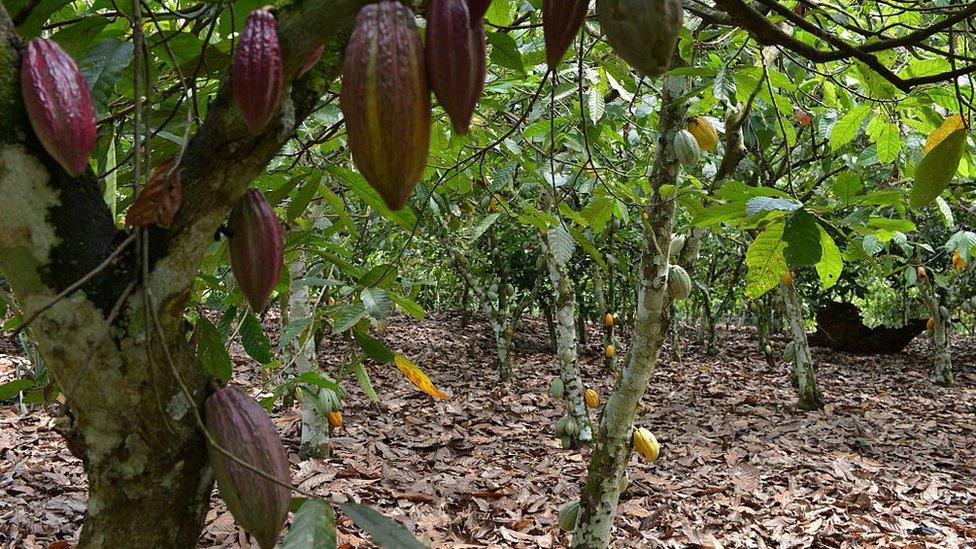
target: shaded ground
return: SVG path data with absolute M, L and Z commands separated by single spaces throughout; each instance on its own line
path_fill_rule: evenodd
M 773 370 L 763 361 L 750 330 L 721 331 L 723 354 L 707 358 L 698 345 L 687 345 L 684 360 L 675 363 L 667 350 L 640 411 L 641 422 L 653 430 L 663 445 L 662 458 L 651 465 L 632 457 L 629 488 L 622 498 L 615 547 L 976 547 L 976 397 L 976 340 L 957 338 L 954 349 L 958 384 L 946 390 L 929 383 L 925 342 L 920 338 L 902 354 L 885 357 L 852 357 L 819 349 L 813 350 L 828 406 L 822 413 L 795 413 L 785 365 Z M 292 453 L 293 477 L 305 489 L 373 504 L 437 547 L 562 547 L 568 539 L 555 525 L 558 508 L 577 497 L 587 455 L 561 450 L 551 428 L 562 412 L 546 391 L 557 367 L 546 346 L 545 324 L 530 321 L 517 337 L 516 378 L 507 388 L 497 385 L 486 325 L 474 323 L 462 330 L 458 316 L 445 313 L 423 323 L 401 318 L 390 325 L 385 340 L 419 363 L 450 399 L 436 402 L 414 389 L 392 368 L 374 367 L 370 370 L 382 403 L 372 405 L 351 380 L 343 430 L 337 433 L 334 457 L 323 462 L 297 462 L 297 414 L 278 410 L 275 418 Z M 51 429 L 52 418 L 41 409 L 22 417 L 13 406 L 0 407 L 0 547 L 45 547 L 54 540 L 76 541 L 84 509 L 85 487 L 82 469 Z M 211 512 L 201 546 L 247 546 L 228 514 L 220 504 Z M 587 383 L 607 395 L 611 377 L 599 373 L 599 349 L 589 346 L 582 355 Z M 260 374 L 236 348 L 237 381 L 259 391 Z M 323 366 L 333 370 L 341 363 L 346 343 L 328 341 Z M 350 547 L 370 546 L 364 537 L 342 519 L 340 541 Z M 15 356 L 0 354 L 0 382 L 12 379 Z

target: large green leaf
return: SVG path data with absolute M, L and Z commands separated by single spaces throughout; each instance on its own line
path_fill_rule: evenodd
M 965 151 L 967 134 L 965 129 L 958 129 L 948 136 L 925 156 L 916 169 L 915 178 L 915 184 L 910 194 L 909 205 L 914 208 L 931 204 L 945 189 L 958 170 L 961 159 Z
M 346 503 L 341 506 L 343 512 L 359 527 L 370 534 L 376 544 L 386 549 L 426 549 L 426 546 L 417 541 L 402 525 L 367 506 L 353 503 Z
M 79 68 L 85 79 L 91 91 L 92 98 L 97 110 L 101 113 L 105 112 L 113 91 L 121 76 L 123 70 L 132 62 L 133 54 L 133 46 L 131 42 L 124 42 L 113 38 L 109 38 L 97 44 L 91 49 L 79 63 Z
M 292 524 L 281 545 L 281 549 L 333 549 L 337 546 L 335 514 L 329 502 L 318 499 L 307 499 L 301 506 L 295 514 Z
M 196 327 L 199 336 L 197 348 L 197 359 L 204 372 L 210 376 L 224 382 L 229 381 L 232 375 L 232 365 L 230 357 L 225 345 L 225 341 L 218 332 L 216 328 L 205 316 L 201 315 L 197 320 Z
M 784 255 L 789 265 L 796 266 L 808 266 L 817 264 L 821 259 L 822 254 L 820 228 L 814 217 L 801 208 L 795 212 L 788 218 L 784 231 L 783 238 L 786 243 Z
M 746 255 L 746 262 L 748 269 L 746 285 L 746 293 L 749 298 L 756 299 L 775 287 L 779 282 L 782 275 L 788 268 L 783 252 L 785 245 L 783 238 L 785 223 L 775 223 L 768 226 L 756 239 L 750 246 Z
M 822 251 L 822 255 L 820 260 L 816 265 L 816 269 L 821 280 L 822 286 L 825 290 L 836 284 L 839 279 L 843 269 L 843 260 L 841 252 L 834 241 L 823 227 L 818 226 L 820 237 L 820 243 Z
M 242 345 L 249 356 L 261 364 L 270 364 L 274 359 L 272 354 L 270 341 L 263 331 L 263 327 L 261 323 L 254 314 L 248 312 L 240 328 Z
M 857 135 L 864 120 L 871 111 L 872 107 L 869 105 L 863 105 L 852 110 L 839 119 L 833 127 L 830 134 L 830 141 L 831 149 L 835 151 L 852 141 Z

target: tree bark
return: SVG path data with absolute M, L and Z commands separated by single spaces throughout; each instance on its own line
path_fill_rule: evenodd
M 824 408 L 823 397 L 818 387 L 809 344 L 807 338 L 802 304 L 794 287 L 781 283 L 779 286 L 795 350 L 793 365 L 792 380 L 796 388 L 798 397 L 796 407 L 802 410 L 815 410 Z
M 604 407 L 589 463 L 586 483 L 581 494 L 581 508 L 572 542 L 574 548 L 606 548 L 609 544 L 623 477 L 632 451 L 632 437 L 637 407 L 646 390 L 662 344 L 667 335 L 670 323 L 671 299 L 668 293 L 669 250 L 674 219 L 674 196 L 661 196 L 661 189 L 666 186 L 673 186 L 677 181 L 678 165 L 672 146 L 675 133 L 683 127 L 687 109 L 685 102 L 675 99 L 684 93 L 687 87 L 684 78 L 668 77 L 664 82 L 661 100 L 659 135 L 651 180 L 652 193 L 645 207 L 646 218 L 640 258 L 641 282 L 638 295 L 633 335 L 621 375 Z
M 549 271 L 549 276 L 555 293 L 554 308 L 554 315 L 556 335 L 556 355 L 561 366 L 560 375 L 564 385 L 564 398 L 568 415 L 575 421 L 578 429 L 570 438 L 572 448 L 591 442 L 593 435 L 589 415 L 584 398 L 584 389 L 579 370 L 575 323 L 576 311 L 576 297 L 570 277 L 567 264 L 557 258 L 553 250 L 548 234 L 540 232 L 540 243 Z
M 33 322 L 30 333 L 70 406 L 57 424 L 72 451 L 82 459 L 89 478 L 89 501 L 79 547 L 195 547 L 209 504 L 213 482 L 204 439 L 195 422 L 194 409 L 200 413 L 210 384 L 197 362 L 184 316 L 199 264 L 217 229 L 247 186 L 287 140 L 337 74 L 346 30 L 364 0 L 340 0 L 333 2 L 300 1 L 280 8 L 277 13 L 288 90 L 279 116 L 261 136 L 251 136 L 231 97 L 229 78 L 225 79 L 203 125 L 187 146 L 181 162 L 183 201 L 171 229 L 148 228 L 142 235 L 148 242 L 148 265 L 141 265 L 130 236 L 117 228 L 92 171 L 73 179 L 43 150 L 25 115 L 18 79 L 22 43 L 4 8 L 0 7 L 0 109 L 0 196 L 4 197 L 5 215 L 0 216 L 0 265 L 26 318 L 59 299 Z M 295 74 L 317 45 L 328 45 L 320 65 L 300 80 L 293 82 Z M 58 295 L 84 278 L 81 290 L 65 297 Z M 117 258 L 96 274 L 95 269 L 112 256 Z M 122 243 L 129 247 L 113 256 Z

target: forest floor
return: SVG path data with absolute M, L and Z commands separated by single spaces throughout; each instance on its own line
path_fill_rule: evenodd
M 918 338 L 904 353 L 887 357 L 855 357 L 818 349 L 813 350 L 827 406 L 822 412 L 796 412 L 786 365 L 771 368 L 763 359 L 750 329 L 732 327 L 719 333 L 721 355 L 708 358 L 700 345 L 684 342 L 684 359 L 676 362 L 666 348 L 639 412 L 640 423 L 650 428 L 663 445 L 661 458 L 652 464 L 632 457 L 629 487 L 621 499 L 613 547 L 976 547 L 976 338 L 954 339 L 957 385 L 945 389 L 930 383 L 926 339 Z M 306 490 L 372 504 L 436 547 L 563 547 L 569 538 L 556 527 L 556 515 L 564 503 L 577 499 L 589 452 L 562 450 L 552 431 L 562 407 L 548 396 L 548 384 L 557 371 L 543 322 L 531 319 L 517 338 L 515 379 L 507 386 L 497 384 L 487 326 L 476 321 L 462 328 L 459 315 L 444 313 L 422 322 L 400 317 L 390 325 L 384 340 L 419 364 L 450 398 L 437 402 L 412 387 L 395 368 L 372 366 L 370 372 L 381 402 L 373 405 L 350 379 L 343 428 L 335 434 L 333 458 L 299 462 L 297 411 L 276 409 L 274 416 L 291 452 L 293 477 Z M 85 478 L 79 461 L 70 455 L 43 409 L 21 415 L 15 406 L 0 407 L 0 546 L 33 548 L 77 539 L 85 505 Z M 215 499 L 200 546 L 248 546 L 224 507 Z M 591 342 L 580 353 L 586 383 L 606 396 L 613 378 L 600 372 L 600 346 Z M 259 369 L 234 345 L 235 381 L 257 393 L 262 385 Z M 340 517 L 340 543 L 348 547 L 370 547 L 367 536 Z M 330 339 L 320 363 L 334 372 L 349 348 L 345 342 Z M 0 382 L 11 380 L 17 355 L 8 345 L 0 353 Z

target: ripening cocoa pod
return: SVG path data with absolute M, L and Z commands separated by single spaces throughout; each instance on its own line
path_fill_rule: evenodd
M 793 276 L 791 271 L 787 271 L 781 274 L 781 283 L 785 286 L 793 286 Z
M 260 134 L 267 125 L 278 106 L 281 97 L 283 81 L 282 53 L 277 32 L 277 23 L 274 16 L 268 8 L 262 8 L 249 13 L 235 50 L 232 71 L 233 92 L 236 102 L 244 117 L 250 132 L 255 135 Z
M 605 351 L 605 356 L 610 359 L 614 358 L 616 351 L 614 345 L 611 344 L 606 346 Z
M 597 6 L 601 27 L 614 51 L 633 68 L 646 76 L 653 77 L 659 76 L 668 70 L 683 21 L 683 8 L 680 0 L 597 0 Z
M 260 313 L 264 308 L 271 293 L 278 282 L 283 266 L 283 238 L 281 226 L 272 208 L 260 190 L 248 189 L 232 211 L 229 222 L 228 250 L 232 271 L 237 283 L 252 309 L 256 313 Z
M 29 120 L 37 137 L 49 155 L 72 177 L 78 177 L 84 173 L 97 136 L 94 107 L 88 87 L 74 60 L 53 41 L 42 38 L 35 38 L 28 43 L 22 59 L 21 70 L 21 90 Z
M 260 405 L 236 387 L 227 387 L 216 390 L 206 401 L 206 427 L 219 446 L 244 462 L 286 484 L 290 484 L 290 472 L 287 454 L 274 424 Z M 254 537 L 262 548 L 273 548 L 288 515 L 291 498 L 290 488 L 273 482 L 244 467 L 208 444 L 208 454 L 220 494 L 237 523 Z
M 340 101 L 347 128 L 349 145 L 354 162 L 364 177 L 377 191 L 391 209 L 398 210 L 406 204 L 425 167 L 429 149 L 431 103 L 423 51 L 412 12 L 397 1 L 385 0 L 364 6 L 360 11 L 344 54 L 342 87 Z
M 672 298 L 676 300 L 682 300 L 686 299 L 691 295 L 692 287 L 692 283 L 690 277 L 684 268 L 678 265 L 672 265 L 669 267 L 668 280 L 668 289 Z
M 425 50 L 429 84 L 438 100 L 451 119 L 455 131 L 462 134 L 468 133 L 472 116 L 485 86 L 486 68 L 486 39 L 483 21 L 473 23 L 466 0 L 431 0 L 427 15 L 426 45 Z
M 542 7 L 542 15 L 547 61 L 550 70 L 555 71 L 562 58 L 583 25 L 588 10 L 589 0 L 543 0 Z
M 328 413 L 328 422 L 330 426 L 334 429 L 340 429 L 343 424 L 343 417 L 341 413 L 337 411 L 333 411 Z
M 683 165 L 689 167 L 697 165 L 700 159 L 700 148 L 696 139 L 688 130 L 679 130 L 675 135 L 673 142 L 673 150 L 678 161 Z
M 600 403 L 599 394 L 593 389 L 587 389 L 584 394 L 584 400 L 587 407 L 594 409 L 598 407 Z
M 613 315 L 614 314 L 609 313 L 607 313 L 604 318 L 604 326 L 608 328 L 614 327 L 615 319 Z
M 659 457 L 660 445 L 655 437 L 650 431 L 642 427 L 635 430 L 633 436 L 633 441 L 635 449 L 640 455 L 649 461 L 654 461 Z
M 916 271 L 917 279 L 920 280 L 926 280 L 927 278 L 927 272 L 925 268 L 925 267 L 920 265 L 916 267 Z
M 687 125 L 687 131 L 691 133 L 695 138 L 700 148 L 700 149 L 712 152 L 716 152 L 719 141 L 718 131 L 713 124 L 705 117 L 698 116 L 689 119 Z
M 926 325 L 926 329 L 929 331 L 933 331 L 935 329 L 936 323 L 934 318 L 930 317 L 927 321 Z

